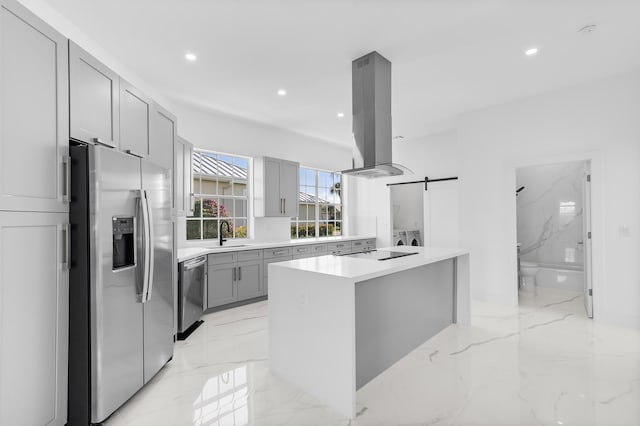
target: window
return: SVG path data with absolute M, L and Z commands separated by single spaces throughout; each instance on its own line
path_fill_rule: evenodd
M 246 238 L 248 229 L 248 158 L 233 156 L 202 150 L 194 150 L 193 156 L 194 188 L 195 205 L 194 216 L 187 218 L 187 240 L 194 240 L 215 239 L 219 237 L 218 232 L 222 223 L 226 222 L 228 226 L 224 225 L 222 229 L 224 238 Z
M 343 220 L 342 213 L 343 209 L 342 196 L 342 175 L 337 173 L 301 167 L 300 172 L 299 205 L 299 216 L 291 221 L 291 235 L 292 239 L 321 237 L 342 235 L 342 228 Z

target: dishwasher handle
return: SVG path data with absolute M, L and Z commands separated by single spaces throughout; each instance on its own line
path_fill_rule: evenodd
M 202 257 L 186 262 L 183 263 L 183 270 L 187 271 L 198 267 L 206 263 L 206 257 Z

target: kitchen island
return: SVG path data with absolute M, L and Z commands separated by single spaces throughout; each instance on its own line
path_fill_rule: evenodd
M 269 264 L 270 287 L 269 294 L 269 351 L 270 367 L 273 372 L 328 405 L 344 416 L 354 418 L 356 409 L 356 391 L 407 354 L 452 323 L 470 323 L 469 266 L 468 251 L 460 249 L 445 249 L 405 246 L 381 249 L 368 255 L 326 256 Z M 377 258 L 386 257 L 386 252 L 416 253 L 411 255 L 383 260 Z

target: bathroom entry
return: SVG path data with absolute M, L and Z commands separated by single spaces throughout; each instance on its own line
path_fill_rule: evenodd
M 575 294 L 577 299 L 583 297 L 587 316 L 593 317 L 593 301 L 591 279 L 591 237 L 590 233 L 591 215 L 591 178 L 589 161 L 570 162 L 523 167 L 516 170 L 516 188 L 518 255 L 518 284 L 520 297 L 534 296 L 539 293 Z

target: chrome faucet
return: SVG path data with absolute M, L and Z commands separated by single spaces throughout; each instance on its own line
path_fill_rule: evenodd
M 219 232 L 219 244 L 221 247 L 226 240 L 227 242 L 227 239 L 223 238 L 222 227 L 223 229 L 223 224 L 226 224 L 227 232 L 231 231 L 230 230 L 230 226 L 228 222 L 229 221 L 220 221 Z

